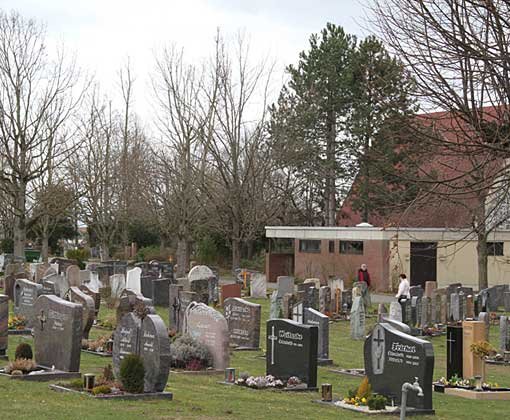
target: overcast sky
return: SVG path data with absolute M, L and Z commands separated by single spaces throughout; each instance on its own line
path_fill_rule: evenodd
M 281 81 L 284 66 L 297 61 L 299 51 L 307 48 L 310 34 L 321 30 L 328 21 L 341 25 L 349 32 L 363 37 L 363 6 L 367 0 L 199 0 L 0 0 L 0 7 L 5 11 L 15 9 L 25 16 L 35 18 L 45 23 L 50 41 L 63 41 L 67 48 L 75 52 L 81 67 L 94 74 L 105 89 L 112 88 L 119 66 L 129 55 L 137 78 L 135 89 L 137 108 L 142 117 L 148 115 L 148 73 L 152 70 L 154 53 L 164 45 L 173 43 L 184 49 L 188 58 L 198 60 L 209 55 L 214 45 L 213 40 L 218 26 L 226 36 L 243 29 L 250 39 L 251 50 L 255 56 L 270 56 L 276 60 L 276 75 Z

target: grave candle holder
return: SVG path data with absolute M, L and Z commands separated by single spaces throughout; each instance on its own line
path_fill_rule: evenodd
M 106 352 L 111 353 L 113 352 L 113 340 L 109 339 L 106 343 Z
M 235 368 L 226 368 L 225 371 L 225 382 L 228 383 L 234 383 L 235 381 Z
M 83 388 L 88 391 L 90 391 L 94 388 L 95 384 L 95 374 L 92 374 L 88 373 L 90 374 L 85 374 L 83 375 L 84 383 Z
M 322 401 L 331 402 L 332 400 L 332 385 L 327 383 L 323 384 L 322 383 L 321 389 L 322 397 Z
M 478 375 L 477 374 L 474 378 L 475 382 L 474 381 L 475 387 L 475 391 L 482 391 L 482 376 Z
M 504 361 L 508 363 L 509 361 L 510 363 L 510 351 L 504 351 L 503 355 Z

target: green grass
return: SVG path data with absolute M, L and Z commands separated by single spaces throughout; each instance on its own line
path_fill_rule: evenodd
M 237 387 L 230 387 L 216 384 L 223 376 L 203 376 L 171 374 L 167 389 L 174 393 L 174 401 L 101 401 L 78 395 L 56 393 L 48 388 L 48 383 L 31 383 L 0 378 L 0 419 L 106 419 L 110 418 L 135 419 L 185 419 L 189 418 L 206 419 L 312 419 L 365 418 L 361 414 L 312 403 L 319 398 L 319 393 L 287 393 L 275 391 L 259 391 Z M 508 419 L 510 402 L 480 402 L 434 393 L 434 405 L 436 416 L 419 417 L 423 419 Z M 330 356 L 339 366 L 347 368 L 363 367 L 363 342 L 349 339 L 349 322 L 332 323 L 330 330 Z M 230 365 L 238 371 L 258 375 L 265 374 L 265 360 L 257 357 L 263 352 L 233 352 Z M 338 398 L 345 396 L 348 389 L 356 387 L 361 380 L 356 378 L 330 373 L 327 367 L 319 367 L 318 385 L 327 382 L 332 384 L 334 396 Z M 446 357 L 445 337 L 433 338 L 435 355 L 435 378 L 445 375 Z M 99 373 L 102 367 L 112 360 L 81 353 L 81 373 Z M 503 385 L 510 385 L 510 367 L 487 366 L 488 380 Z M 16 345 L 23 341 L 32 342 L 32 338 L 9 336 L 9 357 L 13 358 Z M 269 302 L 264 300 L 253 300 L 263 305 L 262 319 L 267 319 L 269 314 Z M 491 327 L 491 341 L 495 346 L 498 342 L 498 327 Z M 163 308 L 156 308 L 166 323 L 168 319 L 168 311 Z M 265 348 L 265 327 L 264 322 L 261 331 L 261 345 Z M 92 328 L 91 339 L 106 333 Z M 111 316 L 112 312 L 102 307 L 100 317 Z M 385 415 L 384 419 L 396 419 Z

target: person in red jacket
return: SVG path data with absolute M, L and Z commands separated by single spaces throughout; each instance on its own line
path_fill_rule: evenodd
M 367 265 L 363 263 L 358 271 L 358 281 L 361 282 L 365 282 L 368 289 L 370 286 L 370 275 L 367 269 Z

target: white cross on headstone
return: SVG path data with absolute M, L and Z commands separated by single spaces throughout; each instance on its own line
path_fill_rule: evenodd
M 268 338 L 270 341 L 271 339 L 271 365 L 274 365 L 274 344 L 275 342 L 278 338 L 279 337 L 275 336 L 275 328 L 276 327 L 272 326 L 272 333 Z

